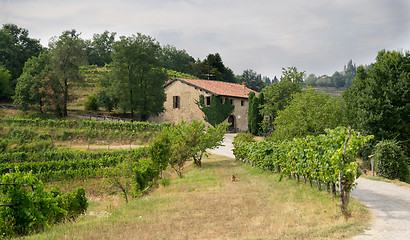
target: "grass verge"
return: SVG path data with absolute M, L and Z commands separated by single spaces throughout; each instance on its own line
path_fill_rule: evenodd
M 320 192 L 315 188 L 289 180 L 278 181 L 278 176 L 261 170 L 242 165 L 229 158 L 215 155 L 203 162 L 203 168 L 188 167 L 183 178 L 172 178 L 170 185 L 166 187 L 161 186 L 151 194 L 137 199 L 129 204 L 112 209 L 107 205 L 93 201 L 87 214 L 75 222 L 69 222 L 53 228 L 42 233 L 27 237 L 24 239 L 344 239 L 358 234 L 370 225 L 370 216 L 368 210 L 352 198 L 349 207 L 352 216 L 347 220 L 342 216 L 337 199 L 324 191 Z M 230 177 L 234 173 L 238 181 L 232 182 Z

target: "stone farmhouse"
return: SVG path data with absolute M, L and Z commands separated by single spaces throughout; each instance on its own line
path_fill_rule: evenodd
M 240 84 L 217 81 L 196 79 L 176 78 L 164 85 L 166 96 L 166 102 L 164 103 L 165 111 L 158 116 L 150 119 L 151 121 L 160 122 L 179 122 L 184 119 L 188 123 L 194 120 L 204 120 L 204 114 L 195 103 L 199 98 L 200 95 L 204 95 L 205 99 L 205 104 L 210 105 L 210 98 L 212 95 L 221 97 L 224 102 L 227 97 L 235 107 L 233 112 L 223 123 L 230 123 L 229 131 L 248 131 L 248 100 L 249 92 L 253 91 L 245 86 L 245 83 Z

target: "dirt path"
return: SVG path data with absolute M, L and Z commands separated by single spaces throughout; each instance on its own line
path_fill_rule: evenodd
M 357 236 L 352 239 L 357 240 L 383 240 L 387 239 L 404 240 L 410 239 L 410 189 L 389 183 L 360 178 L 357 180 L 358 185 L 352 193 L 352 196 L 371 209 L 374 215 L 374 221 L 370 229 L 366 231 L 363 235 Z M 214 150 L 210 150 L 212 153 L 230 157 L 234 157 L 232 150 L 233 147 L 232 142 L 235 134 L 226 134 L 224 141 L 224 146 Z
M 358 240 L 377 239 L 383 240 L 386 239 L 410 239 L 410 189 L 389 183 L 359 178 L 357 188 L 352 192 L 352 196 L 359 200 L 372 210 L 374 217 L 374 221 L 370 229 L 363 234 L 352 239 Z

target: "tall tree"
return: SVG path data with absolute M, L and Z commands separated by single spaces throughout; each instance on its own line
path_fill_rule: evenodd
M 67 105 L 70 100 L 70 94 L 69 89 L 71 84 L 75 82 L 80 81 L 82 77 L 79 71 L 79 67 L 87 63 L 85 48 L 86 48 L 84 40 L 80 38 L 80 33 L 78 33 L 73 28 L 72 30 L 64 31 L 58 38 L 54 37 L 54 39 L 49 43 L 50 51 L 51 49 L 53 67 L 55 74 L 56 78 L 58 79 L 63 90 L 63 105 L 62 109 L 61 116 L 67 116 Z
M 167 79 L 167 74 L 163 69 L 159 59 L 161 48 L 158 42 L 149 36 L 139 34 L 128 37 L 123 36 L 114 44 L 113 59 L 113 88 L 119 99 L 118 106 L 125 112 L 130 111 L 133 118 L 136 112 L 139 118 L 143 121 L 147 120 L 152 115 L 156 115 L 164 110 L 164 103 L 166 99 L 165 93 L 163 87 Z
M 14 100 L 15 103 L 21 105 L 25 109 L 30 106 L 35 107 L 41 112 L 43 112 L 43 107 L 45 104 L 45 92 L 42 91 L 46 86 L 44 79 L 52 71 L 51 66 L 51 60 L 49 52 L 43 52 L 37 57 L 33 57 L 28 60 L 23 68 L 23 72 L 18 79 L 15 91 Z M 54 90 L 54 92 L 59 92 L 58 90 Z
M 101 67 L 107 64 L 111 63 L 112 59 L 111 54 L 113 45 L 115 41 L 115 37 L 116 33 L 114 32 L 105 31 L 101 34 L 94 34 L 92 40 L 90 40 L 86 41 L 87 48 L 86 49 L 89 64 L 96 65 Z
M 317 79 L 318 79 L 316 75 L 314 74 L 309 74 L 307 78 L 305 80 L 305 85 L 310 86 L 316 86 L 317 84 Z
M 11 90 L 9 82 L 11 78 L 11 75 L 8 70 L 4 69 L 5 68 L 0 68 L 0 101 L 3 100 L 7 100 L 12 94 L 11 95 Z
M 2 29 L 0 31 L 0 65 L 9 70 L 11 74 L 12 80 L 15 80 L 21 75 L 24 64 L 29 58 L 33 56 L 37 56 L 41 52 L 43 48 L 40 43 L 39 40 L 30 38 L 28 37 L 29 33 L 28 30 L 21 28 L 14 24 L 4 24 Z M 15 82 L 12 87 L 14 88 Z
M 224 65 L 221 57 L 219 53 L 214 54 L 210 54 L 202 61 L 199 60 L 192 64 L 193 66 L 193 71 L 191 74 L 196 76 L 200 78 L 212 80 L 222 81 L 229 82 L 237 82 L 232 70 Z
M 298 72 L 296 67 L 291 67 L 287 69 L 282 68 L 283 74 L 279 83 L 274 83 L 270 86 L 263 89 L 265 99 L 265 103 L 261 111 L 263 115 L 268 118 L 264 121 L 264 128 L 271 128 L 274 121 L 277 115 L 277 112 L 284 109 L 288 104 L 289 101 L 294 93 L 301 92 L 302 88 L 301 84 L 303 81 L 304 72 Z
M 257 97 L 254 92 L 250 92 L 249 94 L 248 103 L 248 128 L 249 132 L 255 135 L 257 135 L 261 133 L 262 127 L 263 115 L 261 112 L 261 108 L 263 107 L 264 103 L 264 94 L 262 91 Z
M 409 119 L 410 113 L 410 51 L 401 52 L 381 50 L 376 57 L 376 62 L 372 64 L 371 68 L 368 70 L 361 66 L 357 68 L 357 73 L 352 86 L 343 93 L 343 97 L 346 101 L 350 123 L 355 128 L 365 132 L 365 133 L 374 135 L 376 140 L 390 139 L 394 139 L 402 142 L 405 149 L 408 152 L 410 148 L 410 123 Z
M 261 74 L 259 74 L 253 70 L 251 69 L 246 69 L 248 70 L 244 70 L 243 73 L 240 78 L 242 81 L 246 83 L 246 86 L 255 91 L 259 92 L 266 86 L 264 82 L 262 80 Z
M 192 72 L 192 67 L 191 63 L 195 63 L 195 59 L 188 54 L 185 50 L 180 50 L 176 49 L 176 47 L 170 45 L 166 45 L 162 47 L 161 52 L 161 56 L 160 58 L 163 64 L 164 68 L 171 70 L 178 71 L 176 72 L 188 73 Z

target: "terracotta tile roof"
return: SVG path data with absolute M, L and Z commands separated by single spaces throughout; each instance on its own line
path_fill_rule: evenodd
M 175 78 L 164 86 L 165 87 L 171 84 L 175 81 L 180 81 L 187 84 L 209 92 L 212 94 L 219 96 L 228 96 L 242 98 L 248 98 L 250 90 L 257 94 L 257 92 L 252 90 L 241 84 L 225 82 L 220 81 L 208 80 L 195 79 L 179 78 Z

